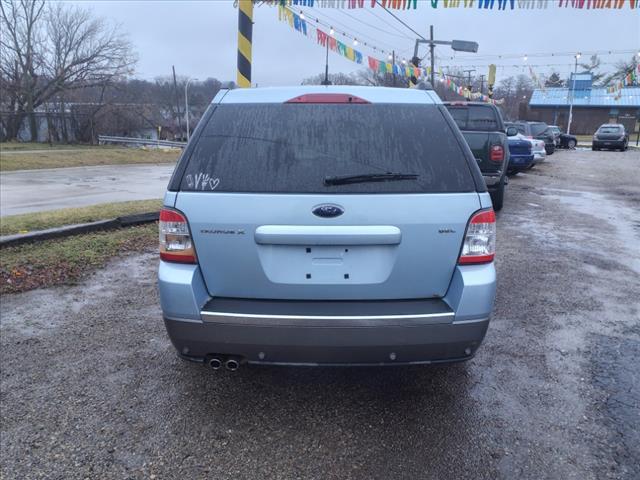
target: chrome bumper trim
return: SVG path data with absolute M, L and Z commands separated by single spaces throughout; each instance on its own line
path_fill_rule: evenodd
M 406 326 L 445 323 L 452 323 L 455 312 L 432 313 L 426 314 L 394 315 L 366 316 L 319 316 L 254 314 L 221 312 L 201 311 L 201 315 L 204 322 L 225 324 L 279 326 L 330 327 L 367 327 Z

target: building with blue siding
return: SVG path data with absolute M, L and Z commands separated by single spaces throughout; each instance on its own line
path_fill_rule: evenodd
M 572 74 L 566 88 L 554 88 L 536 89 L 533 93 L 529 102 L 528 120 L 543 121 L 551 125 L 557 125 L 566 132 L 568 122 L 570 105 L 573 96 L 573 117 L 571 129 L 571 133 L 578 134 L 593 134 L 600 125 L 606 123 L 623 123 L 629 132 L 637 132 L 640 127 L 640 86 L 625 87 L 616 93 L 608 93 L 606 88 L 593 86 L 591 73 Z

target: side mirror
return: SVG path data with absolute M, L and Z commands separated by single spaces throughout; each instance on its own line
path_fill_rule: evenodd
M 506 128 L 506 135 L 509 137 L 516 136 L 518 133 L 518 131 L 516 127 L 510 126 Z

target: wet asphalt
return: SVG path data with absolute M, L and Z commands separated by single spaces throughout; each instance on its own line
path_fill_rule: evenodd
M 640 306 L 640 152 L 600 152 L 560 151 L 528 173 L 510 179 L 505 207 L 498 217 L 498 293 L 494 316 L 483 346 L 473 360 L 453 366 L 349 369 L 250 367 L 234 372 L 216 372 L 178 359 L 166 336 L 161 319 L 155 282 L 156 256 L 150 253 L 119 259 L 78 286 L 53 288 L 2 297 L 1 318 L 1 411 L 0 464 L 2 478 L 270 478 L 368 479 L 373 478 L 444 479 L 638 479 L 640 468 Z
M 13 171 L 0 173 L 0 216 L 20 214 L 122 201 L 157 199 L 162 198 L 176 164 L 147 164 L 133 165 L 108 165 Z

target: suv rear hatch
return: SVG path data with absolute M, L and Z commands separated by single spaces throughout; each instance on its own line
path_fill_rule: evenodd
M 596 132 L 597 140 L 614 141 L 620 140 L 623 135 L 623 131 L 622 128 L 615 126 L 610 127 L 600 127 Z
M 216 106 L 203 125 L 183 169 L 177 169 L 179 187 L 175 207 L 187 216 L 198 260 L 207 287 L 211 296 L 263 299 L 396 299 L 444 297 L 454 272 L 468 220 L 480 208 L 475 167 L 453 122 L 440 104 L 376 104 L 353 102 L 347 105 L 304 103 L 227 103 Z M 374 174 L 387 178 L 344 179 L 346 176 Z M 388 173 L 408 175 L 394 178 Z

